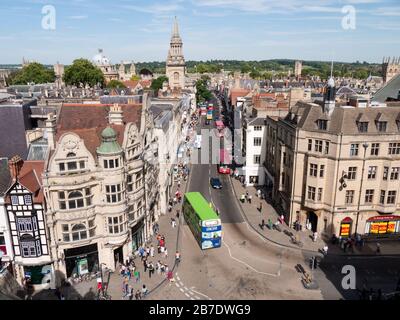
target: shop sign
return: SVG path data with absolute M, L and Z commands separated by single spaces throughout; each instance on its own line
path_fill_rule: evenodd
M 87 258 L 82 259 L 78 260 L 77 264 L 78 272 L 81 275 L 89 273 L 88 265 L 88 261 Z
M 342 223 L 341 226 L 340 232 L 340 236 L 345 237 L 349 236 L 350 234 L 350 230 L 351 224 L 349 223 Z
M 376 221 L 385 221 L 396 220 L 400 220 L 400 216 L 392 215 L 387 215 L 385 216 L 378 216 L 372 217 L 367 220 L 367 222 Z

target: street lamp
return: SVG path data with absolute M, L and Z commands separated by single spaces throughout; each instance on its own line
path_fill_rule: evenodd
M 359 217 L 360 205 L 362 190 L 364 177 L 365 163 L 366 151 L 369 145 L 367 144 L 369 143 L 364 143 L 363 145 L 364 149 L 363 164 L 362 171 L 360 188 L 358 202 L 357 213 L 355 230 L 355 234 L 358 234 L 358 227 Z

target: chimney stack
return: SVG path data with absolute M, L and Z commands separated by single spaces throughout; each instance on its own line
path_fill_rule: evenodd
M 15 155 L 9 162 L 9 167 L 10 171 L 13 181 L 15 181 L 19 178 L 18 177 L 23 165 L 23 161 L 19 155 Z
M 123 112 L 121 106 L 118 104 L 112 104 L 114 105 L 110 107 L 109 116 L 109 124 L 122 125 L 124 124 L 123 119 Z
M 56 123 L 56 117 L 54 113 L 49 113 L 47 118 L 45 122 L 48 144 L 49 148 L 53 150 L 55 149 L 55 143 Z

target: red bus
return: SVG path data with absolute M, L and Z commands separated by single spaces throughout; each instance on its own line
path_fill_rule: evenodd
M 220 156 L 219 163 L 217 166 L 218 173 L 223 174 L 230 174 L 231 172 L 231 170 L 229 166 L 231 163 L 231 155 L 226 151 L 228 150 L 221 149 L 220 152 Z

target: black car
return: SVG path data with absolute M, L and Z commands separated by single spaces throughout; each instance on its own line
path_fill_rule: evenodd
M 222 189 L 222 184 L 219 178 L 211 178 L 210 181 L 211 186 L 215 189 Z

